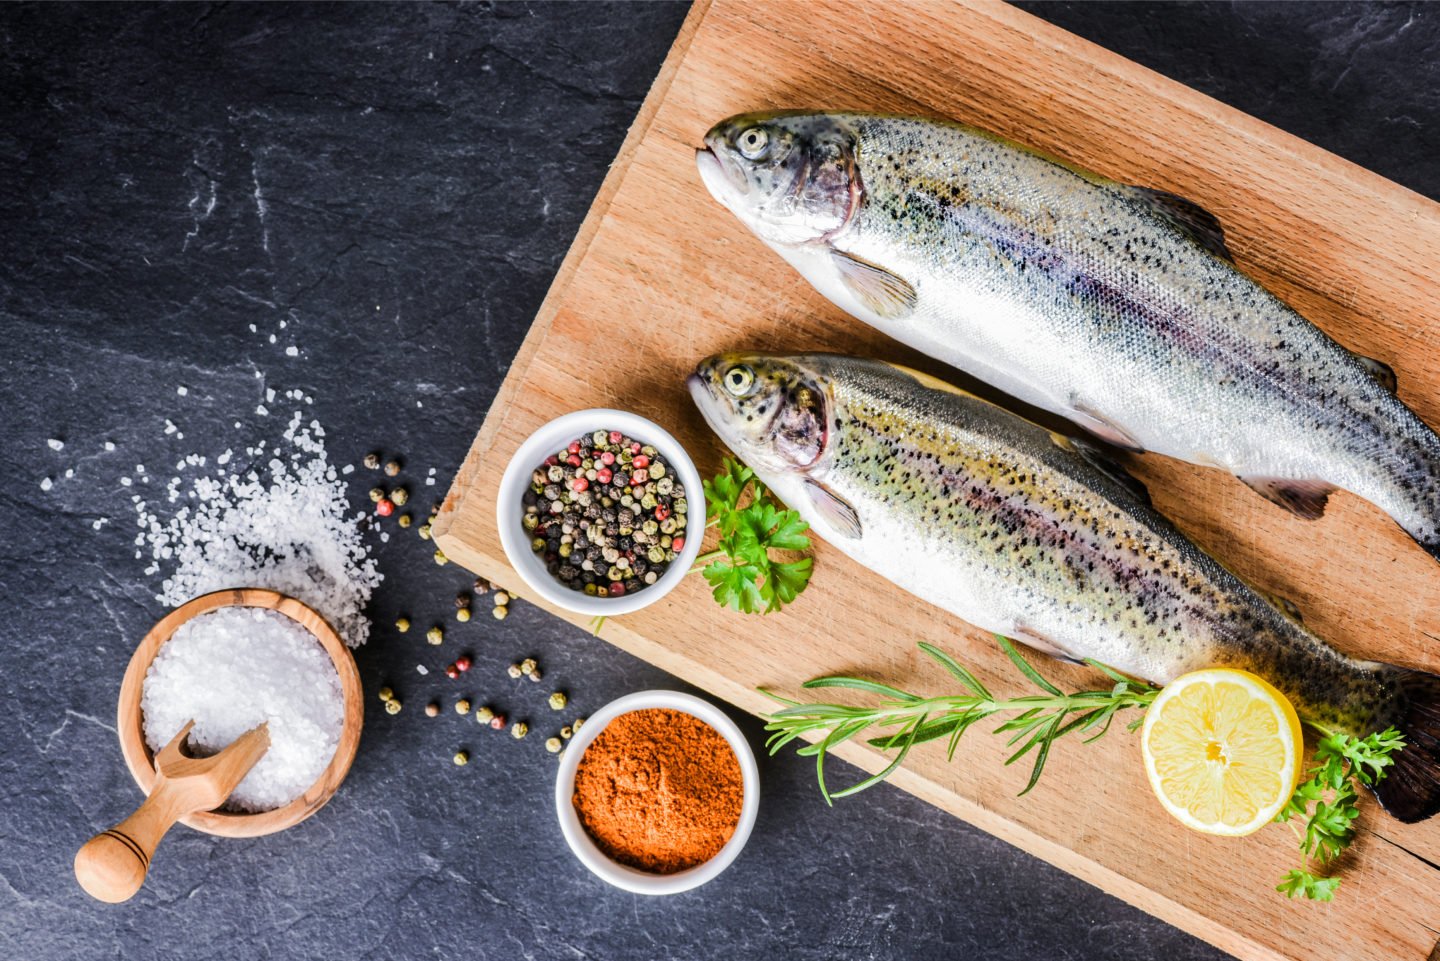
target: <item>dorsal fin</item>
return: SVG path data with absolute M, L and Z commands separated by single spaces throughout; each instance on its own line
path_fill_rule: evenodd
M 1172 193 L 1145 187 L 1133 187 L 1134 192 L 1163 219 L 1217 257 L 1233 262 L 1233 258 L 1225 242 L 1223 227 L 1216 217 L 1198 204 Z
M 1083 437 L 1072 437 L 1051 433 L 1052 440 L 1063 449 L 1070 450 L 1077 454 L 1094 468 L 1123 488 L 1132 496 L 1146 507 L 1151 506 L 1151 498 L 1145 485 L 1132 475 L 1120 464 L 1105 453 L 1102 449 Z

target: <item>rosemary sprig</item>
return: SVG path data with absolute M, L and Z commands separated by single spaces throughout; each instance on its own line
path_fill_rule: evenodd
M 879 695 L 883 700 L 872 706 L 796 702 L 765 690 L 764 694 L 787 706 L 769 716 L 766 728 L 771 734 L 767 743 L 772 755 L 801 735 L 824 732 L 822 739 L 801 748 L 799 754 L 816 758 L 817 778 L 827 803 L 877 784 L 896 770 L 914 745 L 948 736 L 947 758 L 952 758 L 962 736 L 973 725 L 1002 713 L 1017 712 L 995 728 L 995 733 L 1009 735 L 1008 744 L 1020 746 L 1006 761 L 1007 765 L 1035 752 L 1029 781 L 1020 794 L 1027 794 L 1037 783 L 1054 742 L 1071 733 L 1090 734 L 1087 743 L 1104 735 L 1119 712 L 1148 707 L 1160 689 L 1126 676 L 1096 661 L 1085 661 L 1115 682 L 1110 689 L 1064 693 L 1029 664 L 1007 638 L 995 637 L 1009 660 L 1043 693 L 1008 699 L 996 699 L 973 674 L 940 649 L 923 642 L 918 646 L 956 679 L 967 693 L 926 699 L 877 682 L 846 676 L 821 677 L 804 683 L 804 688 L 846 688 Z M 829 750 L 871 729 L 893 730 L 867 740 L 874 748 L 899 751 L 884 770 L 842 790 L 831 792 L 825 782 L 824 763 Z M 1141 723 L 1143 715 L 1128 722 L 1131 731 Z

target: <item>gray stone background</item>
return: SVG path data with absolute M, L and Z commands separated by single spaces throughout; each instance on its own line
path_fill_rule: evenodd
M 445 679 L 415 675 L 416 661 L 444 661 L 387 627 L 402 609 L 420 624 L 447 615 L 464 572 L 432 565 L 425 545 L 409 535 L 376 547 L 386 580 L 372 602 L 377 631 L 357 656 L 368 692 L 364 744 L 343 790 L 319 816 L 280 836 L 236 842 L 179 829 L 162 845 L 145 890 L 127 906 L 100 906 L 78 891 L 69 868 L 75 847 L 138 803 L 112 731 L 115 695 L 130 649 L 163 610 L 130 542 L 135 529 L 123 472 L 281 432 L 281 415 L 254 416 L 263 386 L 305 388 L 341 465 L 375 448 L 402 453 L 420 506 L 444 493 L 687 10 L 683 4 L 457 5 L 0 6 L 0 396 L 11 461 L 0 497 L 0 608 L 4 738 L 0 745 L 0 943 L 12 959 L 371 958 L 1206 959 L 1216 950 L 887 786 L 826 809 L 807 763 L 788 754 L 763 763 L 763 810 L 747 851 L 718 881 L 687 895 L 653 901 L 605 888 L 568 854 L 551 811 L 553 764 L 536 736 L 520 744 L 419 708 Z M 1430 196 L 1440 195 L 1440 10 L 1422 5 L 1023 3 L 1024 8 Z M 471 694 L 513 698 L 502 665 L 534 654 L 583 714 L 632 689 L 676 685 L 668 676 L 522 603 L 503 625 L 483 616 L 451 636 L 476 653 Z M 392 682 L 409 706 L 391 719 L 372 693 Z M 356 510 L 367 506 L 363 471 L 350 491 Z M 184 442 L 162 433 L 165 417 L 183 423 Z M 248 329 L 273 330 L 289 319 L 276 346 Z M 459 745 L 473 752 L 467 769 L 449 763 Z M 441 486 L 420 485 L 427 468 L 438 468 Z M 550 723 L 535 693 L 537 732 Z M 740 719 L 759 743 L 761 723 Z

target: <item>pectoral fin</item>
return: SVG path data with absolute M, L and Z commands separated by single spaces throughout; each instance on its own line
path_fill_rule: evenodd
M 1234 262 L 1225 242 L 1223 228 L 1219 221 L 1212 213 L 1190 200 L 1168 192 L 1142 187 L 1133 187 L 1134 191 L 1157 215 L 1205 249 L 1221 259 Z
M 1051 434 L 1057 445 L 1074 452 L 1107 477 L 1118 484 L 1144 505 L 1151 506 L 1151 498 L 1145 485 L 1132 475 L 1119 463 L 1105 454 L 1100 448 L 1087 439 L 1079 437 L 1067 437 Z
M 910 283 L 889 270 L 844 252 L 831 250 L 832 257 L 844 285 L 867 309 L 886 319 L 900 319 L 913 312 L 917 302 L 917 293 Z
M 862 527 L 857 513 L 850 503 L 821 483 L 807 478 L 805 482 L 805 489 L 814 508 L 830 527 L 843 536 L 853 539 L 862 537 Z
M 1324 512 L 1328 496 L 1336 489 L 1335 485 L 1322 481 L 1259 477 L 1239 477 L 1241 481 L 1265 498 L 1302 518 L 1312 520 L 1320 518 Z
M 1396 393 L 1398 385 L 1396 374 L 1392 367 L 1376 359 L 1357 354 L 1352 354 L 1366 370 L 1374 380 L 1391 393 Z
M 1008 633 L 1010 638 L 1054 658 L 1071 663 L 1080 664 L 1085 662 L 1070 653 L 1058 643 L 1041 632 L 1037 631 L 1021 621 L 1017 621 Z

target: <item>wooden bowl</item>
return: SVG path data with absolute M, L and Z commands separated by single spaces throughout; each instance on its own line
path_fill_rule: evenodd
M 117 731 L 128 768 L 145 795 L 149 795 L 156 779 L 153 756 L 144 739 L 141 701 L 143 684 L 149 668 L 159 650 L 182 624 L 197 616 L 228 606 L 257 607 L 275 611 L 288 617 L 312 634 L 329 655 L 339 677 L 344 707 L 342 731 L 333 757 L 316 782 L 290 803 L 268 811 L 253 813 L 232 813 L 220 810 L 192 814 L 180 819 L 185 825 L 208 834 L 229 837 L 254 837 L 277 832 L 303 821 L 327 803 L 347 774 L 357 749 L 363 720 L 363 699 L 358 670 L 347 646 L 321 615 L 300 601 L 269 590 L 245 588 L 215 592 L 191 600 L 165 616 L 144 637 L 131 658 L 121 686 L 117 715 Z

